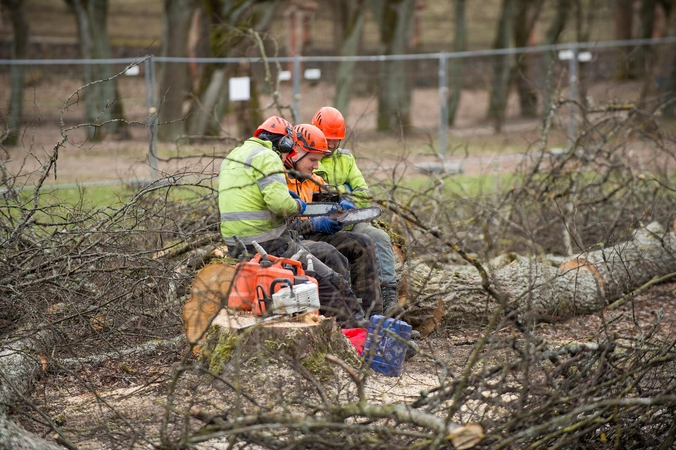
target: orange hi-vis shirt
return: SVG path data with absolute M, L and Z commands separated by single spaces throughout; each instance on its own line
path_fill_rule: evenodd
M 326 184 L 324 180 L 318 175 L 314 174 L 309 178 L 304 178 L 300 180 L 292 177 L 287 174 L 286 176 L 288 189 L 297 193 L 303 201 L 307 203 L 312 202 L 313 194 L 320 191 L 320 186 L 325 186 Z

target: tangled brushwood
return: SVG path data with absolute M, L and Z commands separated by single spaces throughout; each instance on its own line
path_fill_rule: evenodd
M 546 121 L 541 138 L 523 158 L 517 174 L 495 180 L 492 190 L 468 193 L 449 175 L 414 190 L 393 173 L 391 180 L 373 178 L 374 201 L 388 208 L 384 216 L 406 243 L 400 276 L 407 286 L 407 314 L 430 326 L 400 378 L 389 378 L 369 370 L 329 321 L 303 340 L 255 326 L 238 335 L 218 336 L 213 326 L 207 334 L 208 352 L 186 346 L 180 315 L 196 272 L 219 257 L 211 253 L 220 243 L 216 194 L 209 178 L 183 172 L 131 190 L 115 207 L 91 207 L 82 199 L 74 204 L 62 204 L 41 185 L 58 159 L 58 145 L 44 166 L 34 191 L 20 191 L 17 177 L 2 167 L 3 189 L 0 204 L 0 448 L 27 448 L 272 448 L 599 448 L 668 449 L 676 443 L 676 322 L 673 291 L 655 291 L 676 274 L 660 273 L 637 285 L 634 280 L 615 280 L 614 291 L 587 273 L 601 302 L 596 311 L 583 311 L 599 320 L 596 331 L 560 340 L 545 337 L 543 321 L 554 327 L 580 312 L 559 302 L 554 312 L 535 312 L 534 300 L 544 284 L 536 266 L 611 247 L 615 261 L 634 254 L 620 250 L 641 229 L 663 243 L 662 262 L 669 263 L 676 203 L 674 192 L 674 133 L 645 126 L 646 116 L 636 111 L 587 119 L 576 143 L 553 153 L 548 143 L 550 123 Z M 651 295 L 664 305 L 651 318 L 637 313 L 639 296 Z M 519 292 L 505 282 L 504 266 L 529 281 Z M 573 299 L 584 293 L 573 277 L 566 294 Z M 460 300 L 448 306 L 449 290 L 461 297 L 480 299 L 464 305 Z M 440 306 L 438 314 L 415 315 L 429 303 Z

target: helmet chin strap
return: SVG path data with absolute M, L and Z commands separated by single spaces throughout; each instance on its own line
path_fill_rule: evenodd
M 298 155 L 299 154 L 302 153 L 302 155 L 296 159 L 292 158 L 289 158 L 290 161 L 294 169 L 296 169 L 297 163 L 301 161 L 302 159 L 308 155 L 308 152 L 306 152 L 302 150 L 297 150 Z

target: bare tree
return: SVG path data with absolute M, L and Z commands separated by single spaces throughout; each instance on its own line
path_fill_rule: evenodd
M 517 56 L 515 64 L 513 77 L 515 80 L 516 88 L 518 93 L 520 106 L 520 113 L 522 117 L 531 118 L 538 116 L 538 98 L 534 83 L 531 78 L 531 74 L 532 54 L 525 53 Z M 517 12 L 515 16 L 514 32 L 515 46 L 518 48 L 523 48 L 529 46 L 529 41 L 541 12 L 544 4 L 544 0 L 520 0 L 518 6 Z
M 633 6 L 635 2 L 632 0 L 617 0 L 614 2 L 615 36 L 615 40 L 631 40 L 633 36 L 634 10 Z M 635 60 L 631 53 L 633 48 L 627 47 L 619 47 L 618 52 L 618 57 L 623 63 L 615 65 L 617 69 L 614 75 L 615 80 L 633 79 L 635 76 Z
M 160 69 L 159 97 L 160 101 L 159 116 L 161 124 L 158 130 L 158 136 L 161 140 L 172 141 L 185 134 L 185 122 L 184 103 L 188 98 L 191 90 L 188 73 L 188 66 L 184 63 L 163 63 Z M 187 57 L 188 32 L 193 14 L 197 4 L 197 0 L 164 0 L 164 8 L 161 55 L 173 57 Z
M 343 1 L 333 3 L 336 8 L 340 10 L 341 37 L 342 41 L 340 45 L 339 56 L 352 56 L 357 55 L 367 10 L 366 6 L 367 0 L 341 0 Z M 334 106 L 343 113 L 344 117 L 348 118 L 349 105 L 349 101 L 352 90 L 352 83 L 356 61 L 341 61 L 336 70 L 336 90 Z
M 10 69 L 11 89 L 7 119 L 7 136 L 2 142 L 7 145 L 17 145 L 20 134 L 20 127 L 22 122 L 24 93 L 25 67 L 22 65 L 12 65 Z M 7 14 L 12 24 L 13 37 L 12 48 L 12 60 L 26 59 L 29 33 L 29 29 L 25 6 L 23 0 L 3 0 L 0 5 L 3 12 Z
M 405 132 L 411 125 L 411 81 L 407 75 L 406 62 L 402 60 L 383 61 L 380 65 L 380 84 L 378 94 L 378 110 L 377 129 L 382 131 L 387 130 L 401 130 Z M 394 55 L 405 54 L 413 31 L 414 15 L 416 0 L 397 0 L 393 1 L 373 0 L 371 4 L 374 12 L 374 18 L 380 31 L 380 55 Z
M 490 102 L 488 110 L 488 118 L 493 121 L 495 131 L 499 133 L 504 122 L 510 83 L 511 65 L 512 56 L 508 54 L 494 56 L 493 77 L 491 88 Z M 493 48 L 498 49 L 505 49 L 512 46 L 514 30 L 514 20 L 517 4 L 517 0 L 503 0 L 501 8 L 500 19 L 498 24 L 498 28 Z
M 450 87 L 448 99 L 448 125 L 451 126 L 455 123 L 456 114 L 459 106 L 462 88 L 464 84 L 463 74 L 464 58 L 455 58 L 451 60 L 449 73 L 450 79 Z M 456 0 L 454 3 L 454 29 L 453 52 L 461 52 L 467 50 L 466 4 L 466 0 Z
M 88 129 L 88 138 L 95 140 L 101 140 L 105 134 L 114 133 L 121 139 L 129 138 L 129 131 L 124 120 L 123 105 L 118 92 L 116 80 L 113 76 L 116 72 L 111 64 L 83 64 L 83 76 L 84 84 L 91 84 L 85 93 L 85 112 L 87 120 L 91 125 Z M 76 16 L 82 59 L 112 59 L 112 53 L 107 28 L 108 0 L 65 0 Z M 100 83 L 90 83 L 95 80 L 110 80 Z M 104 121 L 106 126 L 100 126 Z
M 263 120 L 262 110 L 267 109 L 260 104 L 259 94 L 261 89 L 258 85 L 249 64 L 230 64 L 219 66 L 209 64 L 204 67 L 190 110 L 192 116 L 188 119 L 190 135 L 218 135 L 221 131 L 220 121 L 224 114 L 229 111 L 235 114 L 238 125 L 238 133 L 242 136 L 249 136 Z M 204 25 L 208 31 L 208 48 L 210 57 L 229 57 L 248 56 L 252 54 L 278 56 L 277 42 L 265 35 L 283 2 L 279 0 L 263 3 L 248 0 L 240 3 L 209 1 L 204 3 L 206 10 Z M 250 76 L 250 100 L 233 103 L 229 103 L 227 79 L 240 76 Z M 277 81 L 273 79 L 270 70 L 265 70 L 267 87 L 271 91 L 276 92 Z
M 543 56 L 543 62 L 544 84 L 542 88 L 542 111 L 544 116 L 548 115 L 553 105 L 553 96 L 555 78 L 554 73 L 555 65 L 557 60 L 553 52 L 546 52 Z M 570 11 L 569 4 L 566 0 L 557 0 L 555 13 L 551 23 L 546 33 L 545 45 L 551 45 L 557 42 L 567 23 Z

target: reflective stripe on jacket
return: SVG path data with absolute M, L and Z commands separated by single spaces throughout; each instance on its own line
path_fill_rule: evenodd
M 298 203 L 290 195 L 287 188 L 282 161 L 272 149 L 271 142 L 249 137 L 243 145 L 232 150 L 222 162 L 219 175 L 219 203 L 221 232 L 227 245 L 235 245 L 233 234 L 237 235 L 247 246 L 253 241 L 264 242 L 278 238 L 286 228 L 285 218 L 298 212 Z
M 368 186 L 361 172 L 358 168 L 354 156 L 346 149 L 339 148 L 334 151 L 332 155 L 324 158 L 319 162 L 318 167 L 315 173 L 322 177 L 328 184 L 335 187 L 341 192 L 349 193 L 344 185 L 346 184 L 350 186 L 352 199 L 357 207 L 363 207 L 369 204 L 369 193 Z

